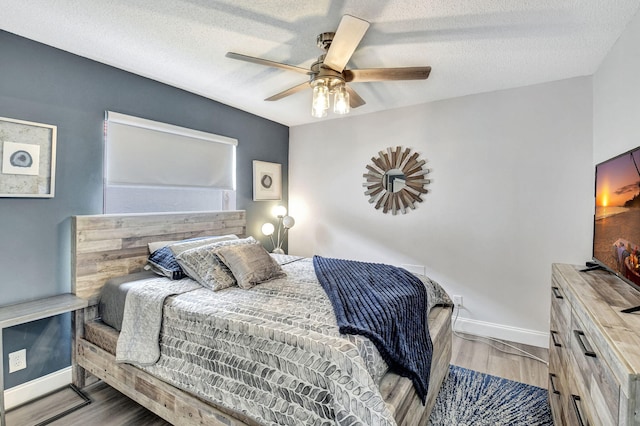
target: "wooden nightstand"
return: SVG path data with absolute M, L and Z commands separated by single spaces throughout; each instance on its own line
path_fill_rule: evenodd
M 0 307 L 0 426 L 6 426 L 4 399 L 4 357 L 2 343 L 2 335 L 4 329 L 10 327 L 53 316 L 86 308 L 88 306 L 88 302 L 71 294 L 63 294 L 59 295 Z

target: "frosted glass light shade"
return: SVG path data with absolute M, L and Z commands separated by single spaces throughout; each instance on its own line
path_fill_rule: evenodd
M 261 230 L 264 235 L 269 236 L 273 234 L 275 230 L 275 228 L 273 224 L 271 223 L 265 223 L 264 225 L 263 223 Z
M 313 87 L 312 108 L 312 116 L 317 118 L 321 118 L 326 116 L 329 108 L 329 91 L 327 86 L 324 81 L 317 81 Z
M 293 227 L 295 225 L 295 221 L 293 217 L 289 216 L 285 216 L 282 221 L 283 226 L 285 229 L 289 229 Z
M 320 109 L 312 108 L 312 116 L 315 118 L 322 118 L 327 116 L 328 115 L 327 113 L 328 109 Z
M 335 91 L 334 104 L 334 110 L 333 108 L 334 113 L 343 115 L 350 113 L 350 101 L 349 94 L 346 89 L 344 85 L 339 86 Z
M 287 213 L 287 208 L 281 205 L 277 205 L 279 206 L 275 206 L 272 211 L 273 215 L 277 217 L 281 216 L 285 216 Z

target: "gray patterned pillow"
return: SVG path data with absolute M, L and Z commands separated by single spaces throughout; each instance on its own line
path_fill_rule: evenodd
M 175 256 L 187 250 L 208 244 L 231 240 L 238 240 L 239 238 L 233 234 L 217 236 L 210 236 L 179 241 L 169 244 L 168 246 L 171 250 Z
M 254 245 L 259 244 L 252 236 L 244 239 L 239 239 L 217 242 L 189 249 L 181 252 L 176 255 L 176 260 L 187 275 L 196 281 L 204 287 L 216 291 L 236 285 L 236 280 L 229 269 L 219 258 L 216 253 L 220 249 L 227 246 L 244 245 Z
M 224 247 L 217 250 L 217 255 L 231 271 L 237 281 L 239 288 L 248 289 L 256 285 L 277 278 L 287 276 L 276 260 L 272 258 L 266 250 L 259 244 L 252 245 L 240 245 Z
M 234 240 L 238 239 L 237 235 L 229 234 L 229 235 L 205 237 L 198 237 L 184 240 L 174 241 L 167 241 L 153 242 L 148 244 L 150 254 L 147 261 L 148 265 L 144 269 L 150 269 L 157 274 L 175 280 L 181 279 L 185 277 L 185 273 L 175 258 L 175 255 L 190 248 L 221 241 Z

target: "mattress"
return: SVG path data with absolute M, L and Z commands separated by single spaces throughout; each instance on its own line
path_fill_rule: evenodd
M 141 272 L 120 276 L 113 278 L 107 281 L 103 287 L 98 305 L 99 315 L 104 323 L 118 331 L 121 331 L 127 293 L 131 288 L 142 281 L 158 277 L 153 271 L 143 271 Z

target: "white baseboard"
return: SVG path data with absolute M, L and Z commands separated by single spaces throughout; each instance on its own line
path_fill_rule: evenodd
M 544 348 L 548 348 L 549 338 L 549 333 L 492 323 L 476 320 L 460 317 L 455 320 L 454 330 L 460 332 L 480 336 L 485 336 L 518 343 Z
M 72 367 L 68 367 L 33 380 L 11 388 L 4 392 L 5 409 L 9 409 L 16 407 L 39 397 L 66 386 L 72 382 Z

